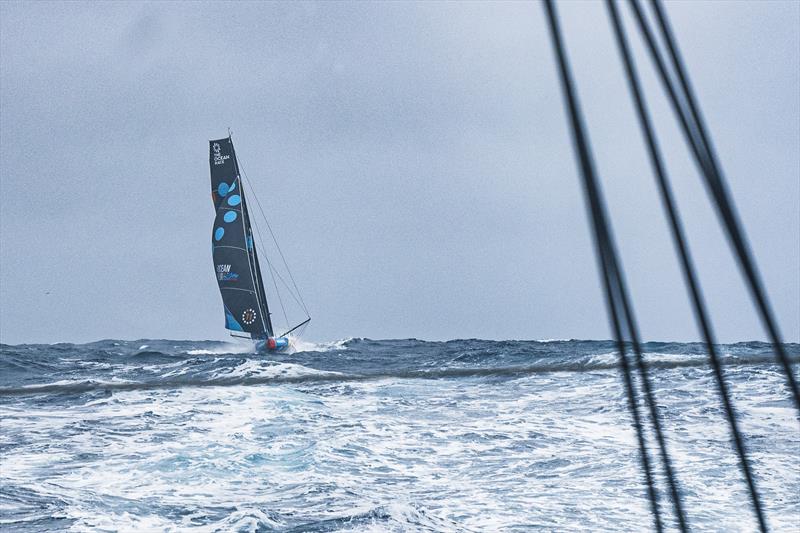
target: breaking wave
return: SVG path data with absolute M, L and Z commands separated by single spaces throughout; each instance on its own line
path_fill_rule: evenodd
M 0 346 L 0 528 L 16 531 L 154 530 L 225 531 L 416 531 L 637 530 L 650 525 L 647 502 L 636 458 L 636 445 L 617 368 L 618 358 L 613 341 L 487 341 L 472 339 L 437 342 L 353 338 L 319 343 L 293 339 L 295 352 L 258 355 L 244 342 L 148 340 L 105 340 L 87 344 Z M 691 524 L 696 530 L 751 530 L 754 526 L 702 344 L 647 343 L 644 348 Z M 797 420 L 768 343 L 741 343 L 719 347 L 773 530 L 791 529 L 800 510 Z M 800 345 L 785 345 L 793 361 L 800 361 Z

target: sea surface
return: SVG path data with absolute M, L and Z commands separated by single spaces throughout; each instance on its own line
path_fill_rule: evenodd
M 250 345 L 211 341 L 107 340 L 86 344 L 0 345 L 0 531 L 182 531 L 389 532 L 648 531 L 652 523 L 614 344 L 608 341 L 448 341 L 350 339 L 320 344 L 298 341 L 295 353 L 257 355 Z M 691 528 L 706 531 L 754 531 L 756 526 L 715 385 L 701 344 L 647 343 L 644 348 Z M 775 531 L 796 531 L 800 520 L 800 425 L 768 343 L 742 343 L 719 346 L 770 526 Z M 785 345 L 794 362 L 800 361 L 800 344 Z M 666 492 L 662 489 L 662 509 L 670 511 Z

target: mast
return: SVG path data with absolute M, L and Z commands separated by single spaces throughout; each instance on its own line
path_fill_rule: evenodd
M 251 269 L 254 274 L 254 279 L 257 299 L 258 299 L 263 324 L 267 336 L 274 336 L 274 332 L 263 282 L 252 229 L 244 192 L 244 187 L 242 183 L 239 163 L 234 149 L 233 152 L 237 179 L 241 192 L 242 200 L 243 222 L 245 229 L 246 241 Z M 233 150 L 232 136 L 229 131 L 229 139 Z

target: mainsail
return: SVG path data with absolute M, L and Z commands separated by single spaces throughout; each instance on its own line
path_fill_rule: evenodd
M 255 339 L 274 335 L 264 290 L 251 226 L 232 139 L 228 138 L 210 141 L 210 166 L 212 197 L 216 213 L 212 236 L 212 248 L 216 274 L 225 312 L 225 327 L 229 330 L 240 333 Z

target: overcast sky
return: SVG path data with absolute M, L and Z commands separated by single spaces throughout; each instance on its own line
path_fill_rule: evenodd
M 209 247 L 214 214 L 210 196 L 207 140 L 226 136 L 230 126 L 239 156 L 265 208 L 314 319 L 306 337 L 317 341 L 349 337 L 447 339 L 611 338 L 542 5 L 535 3 L 89 3 L 1 2 L 0 7 L 0 339 L 5 343 L 83 341 L 111 338 L 223 339 L 227 335 Z M 675 2 L 666 5 L 785 338 L 800 341 L 800 2 Z M 699 339 L 602 3 L 558 3 L 594 151 L 643 335 L 650 340 Z M 729 341 L 765 338 L 719 224 L 632 25 L 628 26 L 719 339 Z M 271 301 L 278 328 L 284 322 L 273 295 Z

